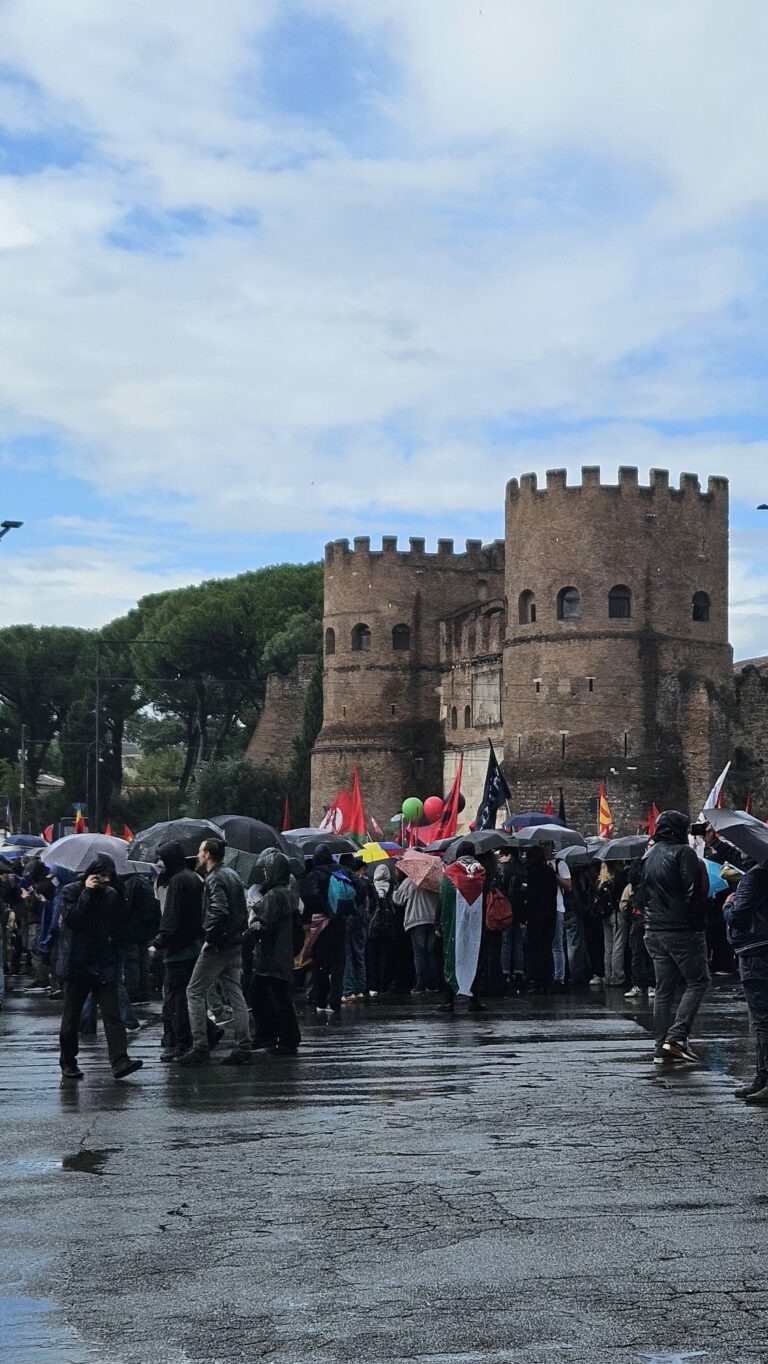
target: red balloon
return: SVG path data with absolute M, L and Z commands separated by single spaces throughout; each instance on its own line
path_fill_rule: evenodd
M 439 796 L 429 796 L 424 803 L 424 812 L 425 816 L 430 823 L 436 822 L 443 813 L 444 806 L 444 802 Z

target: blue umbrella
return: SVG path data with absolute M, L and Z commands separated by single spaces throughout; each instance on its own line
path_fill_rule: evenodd
M 721 866 L 717 862 L 705 859 L 705 863 L 709 878 L 709 898 L 713 898 L 722 891 L 730 889 L 728 882 L 721 876 Z
M 525 812 L 520 814 L 512 815 L 505 821 L 504 828 L 506 832 L 513 832 L 520 829 L 534 827 L 542 825 L 556 825 L 560 827 L 565 827 L 564 822 L 557 816 L 544 814 L 540 812 Z

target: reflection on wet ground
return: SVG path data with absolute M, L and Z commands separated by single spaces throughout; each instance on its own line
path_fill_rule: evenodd
M 56 1010 L 50 1003 L 14 995 L 0 1019 L 0 1187 L 4 1216 L 0 1271 L 9 1288 L 0 1310 L 0 1358 L 14 1364 L 223 1364 L 262 1359 L 277 1364 L 489 1363 L 571 1364 L 765 1364 L 757 1330 L 768 1306 L 766 1116 L 732 1100 L 733 1080 L 749 1069 L 744 1011 L 734 982 L 714 990 L 700 1021 L 705 1068 L 656 1073 L 651 1063 L 647 1010 L 615 993 L 502 1002 L 483 1015 L 447 1017 L 412 1001 L 352 1009 L 338 1025 L 303 1017 L 305 1042 L 298 1059 L 259 1056 L 246 1073 L 211 1067 L 191 1073 L 159 1065 L 157 1008 L 131 1046 L 146 1068 L 126 1085 L 114 1085 L 101 1039 L 82 1048 L 83 1083 L 60 1086 L 56 1066 Z

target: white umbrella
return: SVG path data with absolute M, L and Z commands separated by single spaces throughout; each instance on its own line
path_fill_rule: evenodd
M 105 854 L 111 857 L 115 863 L 117 876 L 125 876 L 137 872 L 149 872 L 153 870 L 150 864 L 127 860 L 129 842 L 114 836 L 92 833 L 66 835 L 49 846 L 43 853 L 43 860 L 48 866 L 58 865 L 78 874 L 82 872 L 100 854 Z

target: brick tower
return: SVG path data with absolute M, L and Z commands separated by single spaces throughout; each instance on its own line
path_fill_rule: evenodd
M 727 762 L 733 682 L 732 653 L 728 641 L 728 484 L 725 478 L 711 478 L 704 493 L 695 475 L 682 474 L 679 488 L 671 488 L 666 471 L 651 471 L 649 487 L 639 486 L 636 468 L 620 468 L 618 486 L 602 486 L 599 468 L 583 468 L 581 486 L 568 486 L 565 471 L 548 472 L 543 490 L 533 474 L 509 481 L 506 500 L 506 587 L 508 615 L 504 655 L 503 702 L 505 768 L 517 807 L 535 809 L 562 784 L 569 822 L 584 828 L 593 822 L 597 783 L 605 779 L 616 823 L 625 831 L 633 828 L 652 802 L 698 812 L 715 772 Z
M 312 764 L 312 819 L 315 823 L 340 788 L 349 784 L 353 764 L 358 766 L 364 794 L 368 793 L 372 812 L 381 821 L 391 818 L 407 795 L 443 794 L 441 702 L 440 619 L 483 599 L 504 595 L 504 542 L 483 547 L 480 541 L 467 541 L 465 553 L 455 553 L 452 540 L 438 540 L 437 553 L 426 553 L 423 539 L 411 539 L 409 551 L 398 550 L 396 537 L 383 537 L 381 550 L 371 550 L 368 537 L 359 537 L 351 551 L 348 540 L 338 540 L 325 547 L 324 654 L 324 722 L 315 746 Z

